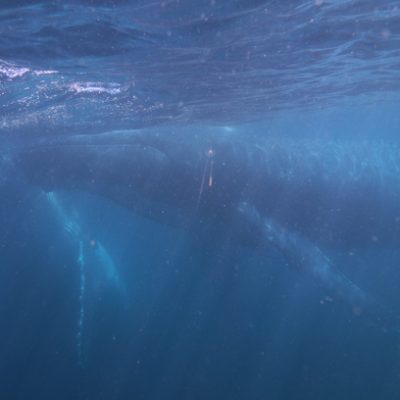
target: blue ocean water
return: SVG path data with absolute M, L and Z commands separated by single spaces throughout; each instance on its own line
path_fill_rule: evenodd
M 131 129 L 147 132 L 229 135 L 256 140 L 355 140 L 364 143 L 398 143 L 400 120 L 400 5 L 398 1 L 346 0 L 285 1 L 239 0 L 177 1 L 81 0 L 63 1 L 3 0 L 0 4 L 0 399 L 9 399 L 305 399 L 397 399 L 400 395 L 400 334 L 387 329 L 386 323 L 372 323 L 363 312 L 340 300 L 306 274 L 294 268 L 273 248 L 267 257 L 254 250 L 230 245 L 223 234 L 210 240 L 214 245 L 193 239 L 187 232 L 150 220 L 104 198 L 79 191 L 47 193 L 27 182 L 12 161 L 12 153 L 34 141 Z M 371 245 L 350 253 L 327 248 L 338 269 L 396 316 L 400 314 L 398 291 L 400 254 L 396 247 Z

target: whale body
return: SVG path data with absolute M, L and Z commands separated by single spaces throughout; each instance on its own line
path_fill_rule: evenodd
M 83 190 L 101 195 L 134 210 L 143 205 L 143 212 L 153 218 L 168 218 L 168 212 L 172 215 L 169 222 L 176 225 L 183 219 L 224 222 L 235 214 L 239 203 L 248 202 L 262 215 L 273 219 L 287 229 L 301 233 L 321 245 L 356 246 L 369 246 L 378 242 L 384 245 L 399 241 L 400 225 L 400 146 L 391 143 L 347 141 L 309 141 L 247 140 L 232 135 L 200 136 L 169 134 L 160 135 L 138 132 L 117 132 L 99 135 L 80 135 L 44 141 L 23 150 L 17 155 L 18 164 L 30 181 L 48 190 L 63 189 Z
M 82 190 L 105 197 L 144 216 L 168 224 L 188 229 L 196 234 L 210 236 L 217 232 L 226 232 L 234 242 L 266 251 L 271 248 L 277 249 L 292 263 L 309 272 L 322 284 L 356 307 L 367 307 L 371 301 L 359 288 L 336 269 L 323 249 L 333 248 L 345 251 L 365 247 L 384 247 L 398 244 L 400 236 L 400 148 L 396 143 L 334 140 L 309 140 L 263 139 L 232 134 L 210 134 L 198 135 L 170 133 L 161 134 L 137 131 L 121 131 L 94 135 L 80 135 L 42 140 L 19 151 L 16 156 L 16 166 L 22 170 L 29 181 L 47 191 L 63 190 Z

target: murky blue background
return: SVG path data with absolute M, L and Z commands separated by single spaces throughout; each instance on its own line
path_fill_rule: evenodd
M 118 289 L 108 281 L 106 272 L 92 264 L 87 268 L 85 300 L 80 302 L 82 276 L 77 262 L 79 249 L 38 188 L 29 187 L 7 164 L 7 152 L 34 139 L 58 134 L 69 135 L 130 128 L 170 130 L 238 132 L 243 135 L 301 138 L 354 138 L 358 140 L 398 141 L 400 122 L 400 4 L 396 1 L 349 0 L 227 1 L 131 1 L 127 0 L 35 1 L 2 0 L 0 6 L 0 244 L 0 398 L 9 399 L 309 399 L 397 399 L 400 395 L 400 337 L 370 324 L 298 271 L 288 268 L 280 255 L 272 252 L 268 260 L 247 250 L 221 245 L 204 248 L 184 233 L 143 219 L 105 200 L 76 193 L 67 198 L 87 236 L 106 247 L 122 283 Z M 367 248 L 352 257 L 331 253 L 338 267 L 372 295 L 399 314 L 400 255 L 396 249 Z M 83 354 L 79 357 L 79 317 L 83 303 L 85 314 L 81 329 Z

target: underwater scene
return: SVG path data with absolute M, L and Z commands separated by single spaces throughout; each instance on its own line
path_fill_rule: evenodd
M 371 400 L 400 399 L 400 2 L 392 0 L 0 0 L 0 400 Z

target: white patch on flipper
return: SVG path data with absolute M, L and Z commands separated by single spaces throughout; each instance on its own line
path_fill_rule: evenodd
M 104 276 L 108 285 L 112 284 L 123 297 L 126 301 L 126 292 L 119 276 L 117 268 L 111 255 L 102 243 L 98 241 L 91 241 L 89 235 L 84 232 L 79 214 L 75 209 L 68 209 L 62 203 L 54 192 L 48 192 L 46 196 L 62 225 L 64 230 L 72 240 L 78 244 L 78 252 L 77 263 L 79 267 L 79 313 L 77 325 L 77 350 L 80 366 L 84 368 L 85 364 L 83 338 L 86 312 L 85 309 L 87 286 L 87 269 L 91 264 L 97 271 L 97 276 Z M 101 288 L 104 285 L 96 285 Z
M 372 302 L 358 286 L 340 272 L 334 268 L 330 259 L 315 245 L 299 233 L 290 231 L 277 222 L 270 218 L 262 217 L 259 213 L 256 208 L 243 201 L 238 208 L 239 212 L 246 217 L 246 219 L 259 233 L 261 242 L 264 238 L 265 248 L 273 247 L 286 257 L 292 263 L 299 266 L 303 270 L 313 276 L 318 283 L 353 306 L 361 307 L 370 306 Z

